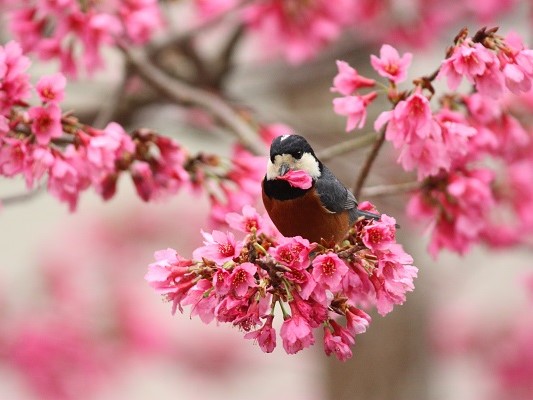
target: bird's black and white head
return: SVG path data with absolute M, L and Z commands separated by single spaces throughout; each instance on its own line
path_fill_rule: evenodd
M 305 138 L 299 135 L 283 135 L 274 139 L 270 148 L 270 157 L 267 166 L 266 180 L 274 180 L 285 174 L 290 170 L 301 170 L 305 172 L 314 180 L 318 179 L 321 174 L 321 165 L 313 150 Z

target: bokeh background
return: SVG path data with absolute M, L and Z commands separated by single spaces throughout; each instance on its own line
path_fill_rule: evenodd
M 185 314 L 170 315 L 170 308 L 142 280 L 154 250 L 171 247 L 187 255 L 201 243 L 200 229 L 209 229 L 207 199 L 187 192 L 152 204 L 141 202 L 129 180 L 122 179 L 116 197 L 106 203 L 91 193 L 84 194 L 75 214 L 44 192 L 13 204 L 7 204 L 0 210 L 0 399 L 149 399 L 245 399 L 290 398 L 295 400 L 350 399 L 468 400 L 495 399 L 533 399 L 533 316 L 531 310 L 533 290 L 525 284 L 533 266 L 531 248 L 496 250 L 479 246 L 463 257 L 443 251 L 436 259 L 429 257 L 423 227 L 413 225 L 404 215 L 405 195 L 369 199 L 381 210 L 396 217 L 402 227 L 397 238 L 413 256 L 420 275 L 406 303 L 384 318 L 374 313 L 370 330 L 357 338 L 353 359 L 344 363 L 325 356 L 319 346 L 290 357 L 279 348 L 272 354 L 263 354 L 257 345 L 242 339 L 242 333 L 225 326 L 204 325 Z M 344 59 L 365 75 L 369 68 L 369 54 L 377 53 L 382 40 L 415 54 L 410 78 L 433 71 L 456 32 L 463 26 L 500 25 L 503 33 L 513 29 L 530 39 L 531 9 L 529 1 L 506 1 L 422 2 L 403 0 L 390 5 L 390 18 L 405 27 L 381 37 L 381 24 L 363 34 L 356 26 L 308 62 L 293 65 L 278 58 L 265 58 L 253 38 L 244 39 L 237 49 L 232 69 L 224 84 L 225 95 L 244 105 L 264 121 L 286 123 L 308 138 L 317 150 L 357 134 L 344 132 L 344 120 L 332 112 L 330 86 L 336 72 L 335 59 Z M 203 150 L 229 155 L 232 137 L 190 122 L 189 112 L 149 92 L 144 101 L 125 105 L 114 117 L 129 128 L 146 127 L 168 133 L 193 152 Z M 69 82 L 65 106 L 89 121 L 97 117 L 121 83 L 124 59 L 112 49 L 105 52 L 106 67 L 92 76 Z M 369 185 L 396 181 L 399 173 L 390 145 L 385 148 L 370 176 Z M 327 164 L 349 186 L 354 180 L 366 148 L 337 158 Z M 182 20 L 181 13 L 194 16 L 189 3 L 180 1 L 164 4 L 176 25 Z M 1 179 L 0 198 L 24 192 L 23 181 Z M 205 53 L 213 50 L 227 27 L 222 25 L 201 38 Z M 418 29 L 427 14 L 430 2 L 443 17 L 436 25 Z M 58 68 L 53 63 L 35 63 L 31 72 L 35 77 Z

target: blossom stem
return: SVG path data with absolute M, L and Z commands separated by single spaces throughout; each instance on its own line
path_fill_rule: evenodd
M 258 243 L 256 242 L 254 242 L 253 245 L 255 249 L 261 252 L 265 255 L 268 255 L 268 253 L 264 247 Z
M 420 182 L 414 181 L 410 181 L 412 182 L 407 182 L 395 184 L 385 185 L 378 185 L 365 188 L 361 190 L 361 193 L 364 198 L 371 197 L 385 196 L 398 194 L 413 191 L 420 187 Z
M 284 286 L 286 293 L 287 297 L 287 301 L 292 301 L 293 299 L 289 285 L 286 279 L 282 279 L 282 282 Z
M 234 109 L 220 97 L 214 94 L 192 86 L 184 82 L 173 79 L 153 64 L 148 58 L 144 52 L 135 52 L 126 45 L 120 44 L 118 46 L 143 80 L 150 85 L 173 101 L 180 104 L 192 104 L 203 108 L 211 113 L 231 129 L 242 145 L 255 155 L 265 154 L 266 150 L 260 143 L 257 133 L 239 114 L 239 112 Z
M 369 132 L 364 134 L 360 135 L 356 138 L 339 143 L 326 148 L 321 150 L 317 152 L 317 156 L 320 160 L 324 162 L 343 154 L 347 153 L 354 150 L 368 146 L 376 141 L 377 137 L 376 132 Z
M 287 311 L 283 303 L 283 301 L 279 300 L 278 301 L 278 302 L 282 311 L 283 316 L 284 320 L 290 317 L 290 315 Z
M 354 196 L 359 197 L 363 186 L 366 180 L 374 162 L 385 140 L 385 134 L 386 124 L 381 130 L 375 143 L 368 155 L 362 168 L 358 176 L 355 184 L 353 190 Z

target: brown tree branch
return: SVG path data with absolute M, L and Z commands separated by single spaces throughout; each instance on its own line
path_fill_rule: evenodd
M 355 184 L 353 190 L 354 195 L 359 198 L 359 196 L 373 164 L 385 140 L 385 126 L 379 134 L 377 139 L 374 144 L 365 161 L 358 176 Z
M 208 111 L 228 127 L 237 137 L 241 144 L 254 154 L 259 155 L 266 154 L 266 149 L 261 145 L 256 131 L 240 116 L 238 112 L 234 109 L 220 97 L 212 93 L 192 86 L 180 81 L 173 79 L 158 68 L 150 61 L 144 52 L 135 51 L 123 45 L 118 45 L 125 55 L 128 61 L 144 81 L 174 102 L 181 104 L 188 104 L 198 106 Z
M 410 192 L 415 190 L 419 188 L 421 184 L 420 182 L 413 181 L 409 182 L 395 184 L 383 185 L 378 185 L 364 188 L 360 191 L 363 198 L 384 196 L 393 195 Z
M 234 13 L 252 1 L 250 0 L 242 0 L 233 7 L 225 12 L 218 15 L 218 16 L 211 18 L 196 26 L 195 26 L 184 32 L 179 32 L 165 36 L 158 40 L 151 43 L 147 50 L 149 55 L 152 56 L 156 54 L 164 49 L 179 46 L 185 42 L 190 40 L 203 32 L 215 27 L 229 19 L 232 18 Z
M 240 24 L 234 31 L 230 36 L 225 46 L 220 53 L 218 59 L 218 70 L 217 70 L 214 78 L 216 87 L 221 88 L 223 81 L 231 70 L 233 57 L 235 50 L 240 42 L 244 32 L 244 25 Z
M 126 86 L 131 75 L 131 69 L 127 62 L 123 69 L 123 75 L 119 84 L 104 102 L 104 103 L 100 108 L 93 121 L 93 126 L 97 128 L 103 128 L 111 121 L 115 120 L 115 116 L 124 100 L 125 94 Z
M 339 143 L 318 151 L 317 152 L 317 157 L 323 162 L 325 162 L 336 157 L 360 148 L 366 147 L 375 142 L 377 138 L 377 134 L 374 132 L 370 132 L 357 136 L 359 137 Z
M 42 185 L 28 192 L 26 192 L 1 198 L 0 199 L 0 206 L 9 206 L 26 202 L 32 200 L 36 197 L 43 193 L 46 186 Z

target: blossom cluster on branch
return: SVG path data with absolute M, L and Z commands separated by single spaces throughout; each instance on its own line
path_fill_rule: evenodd
M 291 63 L 300 63 L 315 57 L 347 31 L 354 33 L 353 37 L 360 41 L 402 41 L 414 46 L 426 46 L 438 37 L 438 33 L 453 25 L 456 20 L 473 17 L 485 24 L 503 13 L 515 10 L 519 2 L 512 0 L 487 2 L 476 0 L 465 1 L 452 7 L 444 1 L 407 0 L 406 4 L 402 3 L 401 18 L 398 18 L 398 8 L 394 2 L 366 0 L 341 0 L 333 3 L 326 0 L 309 1 L 289 0 L 245 1 L 235 0 L 191 0 L 200 19 L 209 21 L 236 9 L 237 23 L 245 27 L 247 33 L 258 36 L 263 43 L 262 50 L 280 54 Z M 34 52 L 43 60 L 57 59 L 61 62 L 61 71 L 69 76 L 76 76 L 81 67 L 91 73 L 104 65 L 100 50 L 104 47 L 116 45 L 118 40 L 124 40 L 132 44 L 142 44 L 148 42 L 158 31 L 162 31 L 168 24 L 165 14 L 172 13 L 173 8 L 167 4 L 167 9 L 162 12 L 162 5 L 154 0 L 115 0 L 106 2 L 66 0 L 24 0 L 15 6 L 0 3 L 8 22 L 10 30 L 26 51 Z M 179 20 L 182 25 L 190 26 L 190 21 Z
M 354 225 L 341 245 L 314 243 L 300 237 L 283 238 L 273 227 L 267 216 L 260 216 L 252 206 L 245 206 L 241 214 L 231 213 L 227 215 L 227 222 L 233 229 L 246 234 L 243 240 L 237 240 L 232 232 L 203 233 L 205 244 L 194 251 L 191 259 L 182 257 L 172 248 L 155 252 L 155 262 L 151 264 L 145 278 L 153 288 L 172 304 L 172 312 L 183 311 L 183 306 L 191 305 L 191 316 L 198 316 L 205 324 L 214 321 L 231 323 L 246 332 L 245 338 L 256 340 L 264 352 L 272 352 L 276 346 L 276 330 L 273 324 L 278 304 L 283 320 L 279 333 L 286 353 L 293 354 L 316 343 L 314 330 L 322 327 L 324 331 L 323 343 L 325 354 L 333 354 L 341 360 L 350 359 L 356 335 L 365 332 L 371 318 L 362 308 L 374 306 L 381 315 L 388 314 L 396 304 L 403 304 L 407 292 L 413 289 L 413 280 L 417 274 L 417 268 L 412 265 L 412 259 L 395 240 L 395 219 L 383 214 L 380 221 L 361 219 Z M 370 203 L 363 203 L 360 209 L 377 212 Z M 345 324 L 339 323 L 338 318 L 344 318 Z
M 375 0 L 340 0 L 333 2 L 326 0 L 305 1 L 297 0 L 271 0 L 257 1 L 221 0 L 193 0 L 202 19 L 213 19 L 240 6 L 238 20 L 251 35 L 257 36 L 264 44 L 261 50 L 280 54 L 291 63 L 301 63 L 315 57 L 329 45 L 341 37 L 344 32 L 352 33 L 353 40 L 364 42 L 378 42 L 391 41 L 407 43 L 411 46 L 421 47 L 433 44 L 441 32 L 454 25 L 457 20 L 470 18 L 486 23 L 517 8 L 519 2 L 512 0 L 486 2 L 477 0 L 471 0 L 455 4 L 451 7 L 449 2 L 443 1 L 408 0 L 398 5 L 394 2 Z
M 8 9 L 9 27 L 14 36 L 20 43 L 25 52 L 34 52 L 43 60 L 56 59 L 60 60 L 62 73 L 75 77 L 81 65 L 90 73 L 102 67 L 104 62 L 101 55 L 102 46 L 115 44 L 118 37 L 134 44 L 141 44 L 147 42 L 157 30 L 164 27 L 160 8 L 156 0 L 117 0 L 104 2 L 67 0 L 26 0 L 12 10 Z
M 37 186 L 41 180 L 46 179 L 48 191 L 60 200 L 67 203 L 71 211 L 76 209 L 80 193 L 91 187 L 106 201 L 115 195 L 118 178 L 124 173 L 130 175 L 140 198 L 146 202 L 166 195 L 173 194 L 186 187 L 195 192 L 207 192 L 212 203 L 211 216 L 215 221 L 222 221 L 226 212 L 240 210 L 244 204 L 253 203 L 260 192 L 256 184 L 263 176 L 264 157 L 254 156 L 237 144 L 230 159 L 203 152 L 192 155 L 174 140 L 146 129 L 140 129 L 128 134 L 121 125 L 111 122 L 102 130 L 80 123 L 75 116 L 62 112 L 61 102 L 64 98 L 66 79 L 61 73 L 42 76 L 34 88 L 26 71 L 31 64 L 18 43 L 10 42 L 4 46 L 0 46 L 0 74 L 2 81 L 0 88 L 0 175 L 7 177 L 23 176 L 29 190 Z M 282 127 L 275 124 L 261 127 L 259 132 L 266 142 Z M 27 101 L 35 91 L 40 101 L 39 105 L 30 105 Z
M 506 245 L 520 243 L 533 231 L 530 217 L 532 192 L 526 182 L 530 177 L 532 132 L 528 121 L 513 112 L 513 107 L 528 98 L 533 78 L 533 51 L 525 46 L 516 34 L 510 34 L 505 38 L 497 34 L 497 29 L 483 28 L 470 37 L 468 29 L 463 29 L 457 36 L 438 69 L 433 73 L 413 80 L 413 89 L 400 90 L 398 84 L 405 81 L 412 56 L 409 52 L 401 56 L 392 46 L 383 45 L 380 57 L 371 56 L 371 64 L 378 74 L 388 80 L 385 92 L 393 110 L 381 112 L 373 125 L 398 152 L 397 162 L 407 171 L 416 171 L 419 188 L 412 196 L 406 209 L 412 219 L 431 222 L 431 241 L 429 250 L 435 256 L 443 247 L 463 254 L 475 243 L 484 241 L 493 245 Z M 338 61 L 339 72 L 334 79 L 332 90 L 343 95 L 333 100 L 335 113 L 347 117 L 347 130 L 364 127 L 368 105 L 378 96 L 377 83 L 372 79 L 362 76 L 345 62 Z M 446 80 L 449 91 L 438 92 L 433 85 L 434 80 Z M 503 219 L 501 209 L 510 210 L 515 220 Z M 459 91 L 462 79 L 468 83 L 465 92 Z M 501 169 L 504 173 L 501 182 L 496 175 Z M 365 94 L 360 91 L 366 88 L 373 90 Z

